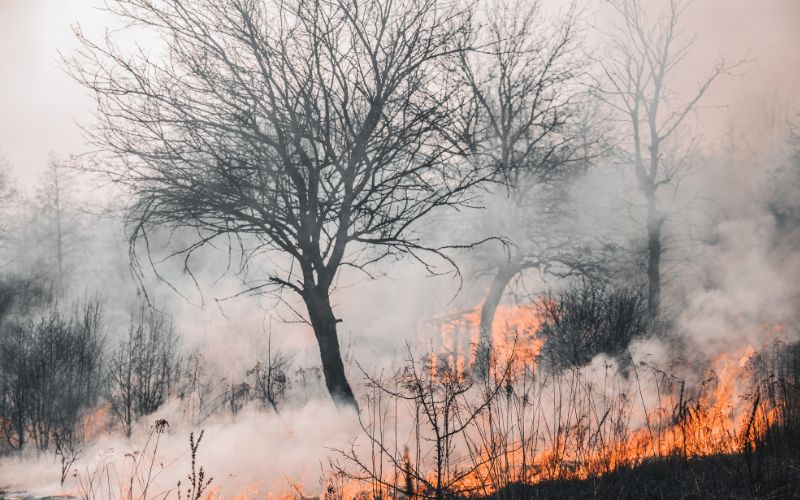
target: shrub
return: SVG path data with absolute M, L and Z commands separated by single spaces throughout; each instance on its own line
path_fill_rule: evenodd
M 75 436 L 85 410 L 95 404 L 100 393 L 102 352 L 104 340 L 102 332 L 102 302 L 94 299 L 78 309 L 71 318 L 54 309 L 35 320 L 19 320 L 11 322 L 0 329 L 0 420 L 6 443 L 14 449 L 22 449 L 28 440 L 32 440 L 43 451 L 54 443 L 63 443 L 64 436 Z
M 127 337 L 112 354 L 108 375 L 109 403 L 114 414 L 121 424 L 126 435 L 131 435 L 133 425 L 139 417 L 149 415 L 159 408 L 177 386 L 180 370 L 179 337 L 169 317 L 142 303 L 137 315 L 132 318 Z
M 581 280 L 558 292 L 548 294 L 540 303 L 541 326 L 538 334 L 545 338 L 540 358 L 545 368 L 556 371 L 586 365 L 595 356 L 602 353 L 615 356 L 623 352 L 634 338 L 645 336 L 648 331 L 647 298 L 645 288 L 617 287 L 588 280 Z

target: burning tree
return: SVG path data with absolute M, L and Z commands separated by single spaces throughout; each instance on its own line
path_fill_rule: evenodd
M 160 35 L 164 57 L 153 57 L 142 51 L 127 52 L 110 39 L 99 45 L 76 31 L 84 49 L 69 62 L 75 77 L 96 96 L 99 123 L 90 136 L 106 155 L 94 167 L 133 193 L 129 222 L 132 253 L 158 227 L 186 229 L 197 238 L 178 252 L 190 273 L 189 259 L 197 249 L 224 240 L 229 252 L 242 251 L 241 274 L 250 293 L 292 291 L 302 299 L 319 346 L 327 388 L 337 404 L 357 405 L 345 374 L 331 299 L 337 277 L 344 266 L 362 270 L 385 258 L 409 252 L 419 259 L 443 249 L 426 247 L 413 231 L 420 219 L 439 208 L 467 203 L 469 189 L 483 179 L 479 171 L 460 159 L 458 126 L 463 102 L 452 67 L 468 31 L 469 12 L 438 0 L 351 3 L 340 0 L 222 0 L 119 0 L 109 9 L 127 22 Z M 253 256 L 266 253 L 281 258 L 265 279 L 247 280 L 246 273 Z
M 581 85 L 582 63 L 577 51 L 580 34 L 577 10 L 573 4 L 560 19 L 548 20 L 540 1 L 528 0 L 519 2 L 491 2 L 486 11 L 487 23 L 475 32 L 474 51 L 462 53 L 461 70 L 476 102 L 474 131 L 470 136 L 470 145 L 476 157 L 490 167 L 498 187 L 489 206 L 487 222 L 490 231 L 499 231 L 508 244 L 507 253 L 491 249 L 492 255 L 482 256 L 481 272 L 493 276 L 481 308 L 476 370 L 484 373 L 492 350 L 492 326 L 497 308 L 509 284 L 527 271 L 535 270 L 544 275 L 564 275 L 587 271 L 595 265 L 585 251 L 588 241 L 582 241 L 568 225 L 568 188 L 572 180 L 587 169 L 599 140 L 586 110 L 590 107 Z

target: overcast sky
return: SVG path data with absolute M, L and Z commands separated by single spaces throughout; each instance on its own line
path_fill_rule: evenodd
M 84 91 L 66 75 L 61 66 L 57 49 L 68 52 L 76 48 L 70 25 L 79 22 L 88 33 L 102 33 L 108 19 L 94 8 L 99 0 L 0 0 L 0 152 L 6 156 L 24 187 L 32 186 L 46 162 L 49 150 L 63 156 L 85 149 L 80 131 L 75 122 L 87 123 L 91 117 L 92 101 Z M 709 97 L 708 104 L 727 105 L 738 110 L 741 121 L 751 111 L 767 104 L 783 109 L 796 105 L 800 79 L 800 0 L 696 0 L 686 15 L 686 32 L 697 32 L 697 46 L 691 62 L 698 72 L 686 71 L 686 84 L 702 79 L 701 68 L 708 69 L 718 54 L 733 60 L 748 58 L 756 62 L 748 77 L 720 83 Z M 725 121 L 726 110 L 708 118 L 711 130 L 718 130 Z M 586 0 L 594 9 L 601 0 Z

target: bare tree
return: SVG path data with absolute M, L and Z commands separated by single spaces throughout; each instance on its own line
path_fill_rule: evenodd
M 767 203 L 768 208 L 774 217 L 779 228 L 788 232 L 792 232 L 800 226 L 800 123 L 792 123 L 785 142 L 788 149 L 786 156 L 775 171 Z
M 59 461 L 60 473 L 60 483 L 62 487 L 74 464 L 80 458 L 82 450 L 81 445 L 84 438 L 81 426 L 76 426 L 75 428 L 67 429 L 57 429 L 54 433 L 55 454 Z
M 10 214 L 10 208 L 16 199 L 18 194 L 10 173 L 11 167 L 7 158 L 4 154 L 0 153 L 0 213 L 6 219 Z M 2 231 L 2 235 L 0 235 L 0 239 L 6 239 L 11 225 L 5 220 L 0 223 L 0 231 Z
M 29 410 L 34 395 L 28 391 L 31 378 L 29 361 L 33 355 L 34 345 L 32 329 L 25 327 L 25 316 L 51 300 L 49 290 L 38 276 L 27 278 L 7 277 L 0 281 L 0 417 L 0 428 L 7 443 L 11 448 L 22 449 L 26 441 Z
M 489 274 L 492 279 L 481 308 L 480 334 L 475 367 L 477 372 L 485 373 L 492 348 L 492 326 L 497 308 L 508 285 L 526 271 L 536 270 L 543 275 L 562 275 L 588 268 L 590 264 L 581 243 L 565 221 L 569 216 L 566 208 L 570 181 L 585 170 L 595 152 L 596 138 L 586 114 L 578 112 L 584 93 L 580 84 L 582 69 L 577 45 L 580 35 L 577 10 L 573 4 L 561 18 L 551 20 L 545 15 L 540 0 L 526 0 L 520 2 L 504 1 L 487 4 L 486 12 L 487 24 L 475 32 L 474 50 L 462 54 L 461 69 L 476 101 L 474 128 L 470 136 L 472 151 L 483 162 L 488 164 L 498 182 L 494 203 L 489 206 L 485 225 L 500 233 L 508 245 L 506 251 L 489 248 L 489 254 L 480 256 L 485 262 L 481 274 Z
M 67 221 L 67 209 L 70 186 L 70 178 L 66 169 L 62 163 L 52 156 L 49 161 L 37 194 L 37 202 L 44 218 L 43 224 L 47 232 L 48 247 L 53 248 L 55 264 L 55 290 L 59 293 L 63 292 L 65 268 L 66 235 L 70 230 L 71 221 Z
M 142 303 L 137 315 L 132 318 L 127 339 L 124 340 L 111 357 L 108 377 L 110 406 L 128 436 L 131 435 L 133 425 L 139 417 L 150 414 L 158 409 L 166 400 L 176 386 L 180 367 L 179 338 L 169 317 Z
M 208 369 L 206 360 L 201 351 L 194 351 L 186 356 L 182 365 L 182 372 L 179 378 L 180 386 L 177 393 L 182 402 L 181 408 L 194 425 L 198 425 L 216 410 L 220 403 L 217 396 L 218 389 L 225 384 L 225 380 L 216 376 Z
M 694 92 L 689 94 L 679 92 L 675 84 L 676 72 L 692 47 L 693 39 L 685 37 L 680 30 L 680 19 L 690 2 L 685 0 L 668 0 L 666 11 L 651 17 L 639 0 L 615 0 L 610 2 L 617 14 L 619 24 L 616 30 L 608 36 L 609 50 L 604 51 L 600 64 L 607 83 L 604 99 L 624 118 L 628 147 L 624 153 L 624 159 L 631 164 L 646 205 L 648 308 L 651 319 L 659 314 L 661 299 L 661 267 L 664 250 L 662 231 L 669 215 L 660 202 L 660 191 L 671 188 L 677 191 L 679 182 L 689 169 L 686 150 L 670 146 L 670 141 L 677 134 L 712 84 L 718 77 L 732 68 L 722 60 L 718 61 Z
M 91 138 L 111 157 L 101 169 L 135 195 L 129 218 L 133 248 L 156 227 L 189 228 L 198 239 L 178 252 L 185 259 L 187 270 L 192 252 L 219 239 L 242 251 L 242 273 L 255 255 L 270 254 L 278 258 L 268 275 L 247 283 L 247 292 L 279 292 L 288 288 L 301 298 L 318 343 L 327 387 L 337 404 L 356 405 L 343 365 L 331 297 L 337 275 L 344 266 L 361 270 L 386 257 L 410 252 L 422 260 L 426 252 L 442 250 L 423 246 L 414 230 L 419 220 L 436 209 L 468 202 L 467 190 L 482 179 L 468 162 L 458 161 L 457 133 L 450 130 L 460 116 L 451 58 L 461 50 L 468 13 L 452 3 L 432 0 L 367 1 L 273 0 L 129 0 L 113 2 L 111 10 L 123 19 L 159 34 L 165 58 L 150 57 L 143 51 L 126 52 L 111 40 L 99 45 L 78 34 L 85 48 L 71 63 L 76 78 L 96 95 L 99 121 Z
M 68 275 L 75 262 L 75 252 L 79 249 L 80 231 L 79 209 L 75 201 L 75 186 L 72 172 L 65 162 L 51 155 L 32 195 L 23 198 L 13 233 L 15 241 L 10 245 L 11 257 L 18 267 L 35 269 L 50 282 L 54 299 L 61 299 L 67 293 Z
M 0 413 L 2 413 L 2 428 L 6 442 L 13 449 L 20 450 L 24 448 L 28 435 L 28 420 L 35 395 L 30 389 L 31 378 L 27 362 L 32 357 L 33 343 L 30 337 L 30 331 L 20 325 L 14 324 L 4 328 L 0 345 L 0 357 L 3 369 L 0 375 Z

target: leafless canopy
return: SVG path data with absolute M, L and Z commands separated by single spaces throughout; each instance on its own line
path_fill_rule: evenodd
M 449 96 L 453 90 L 446 57 L 459 50 L 460 31 L 458 26 L 462 13 L 430 0 L 361 3 L 302 0 L 271 2 L 251 0 L 206 1 L 127 0 L 115 2 L 110 8 L 125 19 L 157 31 L 166 47 L 162 58 L 145 49 L 125 50 L 110 39 L 102 46 L 81 36 L 85 50 L 72 62 L 77 77 L 96 94 L 100 125 L 91 135 L 102 150 L 115 156 L 112 164 L 100 166 L 136 195 L 131 214 L 132 239 L 147 238 L 148 228 L 165 225 L 196 228 L 202 238 L 187 252 L 221 235 L 252 235 L 262 249 L 275 249 L 290 255 L 314 284 L 327 289 L 340 265 L 360 265 L 394 251 L 419 250 L 416 240 L 408 235 L 413 222 L 436 207 L 463 201 L 464 190 L 477 179 L 457 166 L 452 142 L 443 139 L 452 120 Z M 347 244 L 355 242 L 381 246 L 385 251 L 377 256 L 347 255 Z M 306 284 L 276 273 L 270 281 L 301 292 Z
M 487 23 L 475 32 L 474 50 L 463 53 L 461 68 L 476 101 L 475 133 L 470 136 L 475 151 L 487 161 L 510 189 L 518 189 L 530 184 L 543 182 L 565 162 L 575 157 L 574 150 L 579 143 L 570 129 L 576 124 L 577 105 L 582 92 L 580 85 L 581 61 L 577 51 L 580 34 L 576 8 L 571 6 L 559 19 L 548 19 L 539 0 L 490 2 L 485 13 Z
M 291 289 L 304 298 L 316 335 L 335 336 L 335 322 L 327 296 L 342 265 L 361 269 L 385 257 L 408 252 L 418 256 L 428 251 L 414 234 L 415 223 L 434 209 L 468 202 L 468 190 L 483 178 L 459 153 L 459 90 L 453 67 L 469 26 L 469 12 L 442 0 L 350 1 L 338 0 L 116 0 L 108 8 L 135 26 L 160 35 L 158 48 L 129 50 L 109 39 L 100 45 L 77 33 L 85 48 L 71 62 L 75 76 L 96 95 L 99 124 L 90 134 L 104 154 L 95 165 L 134 194 L 130 217 L 132 250 L 156 227 L 189 228 L 198 238 L 179 252 L 188 262 L 193 251 L 219 238 L 242 245 L 243 271 L 252 254 L 274 251 L 286 258 L 264 280 L 250 281 L 251 290 Z

